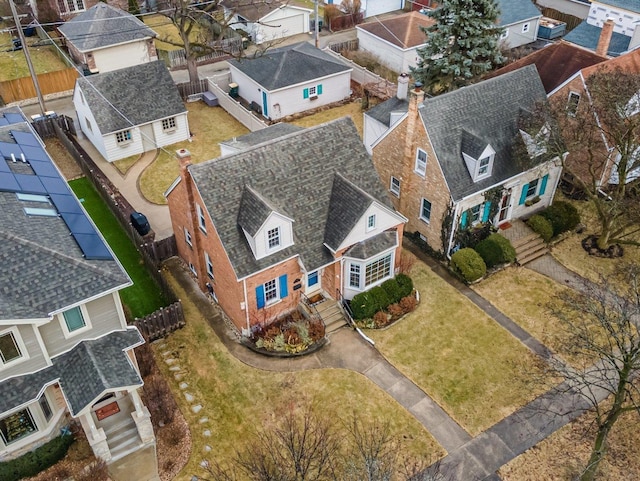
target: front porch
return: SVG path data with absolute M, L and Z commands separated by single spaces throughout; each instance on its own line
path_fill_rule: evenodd
M 530 228 L 521 219 L 513 219 L 500 225 L 498 231 L 501 235 L 510 241 L 516 252 L 516 261 L 519 265 L 523 265 L 548 253 L 549 250 L 541 237 Z

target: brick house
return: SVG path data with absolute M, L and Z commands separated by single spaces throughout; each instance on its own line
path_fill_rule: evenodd
M 274 130 L 274 137 L 254 146 L 251 139 L 239 138 L 239 143 L 250 147 L 233 154 L 192 166 L 188 151 L 177 151 L 182 173 L 166 193 L 179 255 L 189 267 L 201 290 L 210 293 L 237 327 L 246 333 L 255 325 L 269 322 L 290 311 L 295 310 L 302 301 L 318 294 L 327 300 L 351 297 L 394 276 L 399 260 L 405 218 L 394 210 L 364 148 L 353 123 L 348 117 L 315 127 L 282 135 L 282 130 Z M 263 139 L 267 136 L 266 129 L 257 134 Z
M 424 99 L 424 92 L 414 90 L 410 92 L 406 113 L 371 145 L 374 164 L 396 209 L 408 218 L 407 230 L 418 233 L 434 249 L 448 254 L 457 247 L 456 234 L 463 229 L 469 229 L 485 223 L 502 224 L 513 218 L 527 217 L 552 202 L 561 170 L 559 159 L 552 159 L 535 143 L 537 138 L 551 134 L 545 126 L 538 126 L 537 131 L 526 132 L 519 128 L 535 109 L 538 102 L 546 101 L 545 92 L 535 67 L 531 65 L 510 73 L 436 97 Z

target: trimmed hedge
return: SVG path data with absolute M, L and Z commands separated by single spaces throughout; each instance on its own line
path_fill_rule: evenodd
M 562 233 L 575 229 L 580 221 L 580 216 L 575 206 L 567 202 L 561 201 L 557 201 L 541 212 L 540 215 L 545 218 L 551 223 L 553 230 L 553 237 L 557 236 Z
M 413 282 L 411 278 L 405 274 L 399 274 L 394 278 L 400 288 L 400 299 L 410 295 L 413 291 Z
M 403 274 L 398 274 L 395 278 L 387 280 L 380 285 L 362 293 L 355 295 L 351 301 L 350 306 L 355 320 L 372 318 L 379 311 L 384 310 L 390 305 L 398 302 L 403 298 L 411 294 L 413 287 L 413 282 L 409 277 Z
M 550 221 L 544 217 L 540 215 L 536 214 L 531 217 L 527 222 L 528 226 L 535 232 L 541 236 L 545 242 L 549 242 L 552 237 L 554 232 L 553 227 Z
M 60 461 L 66 454 L 74 439 L 72 435 L 64 435 L 56 438 L 30 452 L 26 453 L 20 457 L 15 459 L 0 463 L 0 480 L 5 481 L 17 481 L 23 478 L 32 477 Z
M 481 278 L 486 274 L 486 264 L 478 252 L 471 248 L 462 248 L 454 253 L 451 257 L 451 265 L 455 272 L 459 273 L 467 282 L 472 282 Z
M 494 233 L 479 243 L 475 248 L 485 262 L 487 268 L 490 268 L 496 265 L 514 262 L 516 257 L 516 253 L 510 241 L 505 237 L 496 233 Z
M 379 310 L 377 305 L 374 301 L 374 298 L 369 291 L 365 291 L 354 296 L 351 301 L 350 305 L 354 319 L 361 319 L 372 318 L 375 313 Z
M 403 297 L 401 287 L 395 279 L 389 279 L 381 284 L 382 289 L 385 291 L 388 297 L 391 304 L 397 303 Z

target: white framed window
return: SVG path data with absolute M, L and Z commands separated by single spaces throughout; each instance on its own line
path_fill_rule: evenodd
M 314 271 L 312 272 L 307 274 L 307 287 L 312 287 L 318 285 L 319 281 L 319 271 Z
M 371 231 L 371 230 L 375 229 L 376 225 L 376 215 L 374 214 L 372 214 L 368 216 L 367 221 L 367 229 L 366 227 L 367 232 Z
M 393 176 L 391 176 L 390 183 L 390 189 L 389 187 L 390 192 L 396 196 L 396 197 L 400 197 L 400 191 L 401 187 L 400 180 Z
M 205 262 L 206 266 L 207 274 L 211 279 L 214 279 L 213 266 L 213 264 L 207 252 L 205 250 L 204 254 Z
M 274 249 L 280 246 L 280 229 L 281 228 L 277 227 L 267 231 L 267 235 L 268 247 L 270 249 Z
M 417 149 L 415 164 L 414 171 L 420 175 L 424 177 L 426 175 L 427 157 L 427 153 L 421 149 Z
M 536 196 L 539 179 L 535 179 L 531 181 L 530 180 L 526 193 L 526 199 L 531 198 Z
M 309 96 L 313 96 L 317 95 L 317 90 L 316 86 L 312 86 L 310 87 L 309 88 Z
M 481 159 L 480 159 L 478 167 L 478 177 L 481 177 L 489 174 L 489 170 L 491 158 L 489 157 L 485 157 Z
M 430 223 L 431 210 L 432 206 L 431 202 L 426 199 L 422 198 L 421 202 L 420 215 L 420 219 L 427 223 Z
M 91 326 L 88 320 L 88 314 L 84 306 L 77 306 L 62 313 L 61 316 L 63 321 L 62 323 L 63 331 L 66 337 L 82 332 L 90 328 Z
M 352 263 L 350 265 L 349 282 L 349 286 L 352 287 L 356 288 L 360 288 L 360 264 Z
M 175 131 L 177 127 L 176 119 L 175 117 L 171 117 L 162 120 L 162 128 L 164 132 Z
M 579 93 L 572 91 L 569 94 L 567 104 L 567 108 L 566 108 L 568 115 L 572 116 L 576 115 L 581 97 Z
M 502 32 L 500 36 L 500 39 L 504 39 L 508 38 L 509 34 L 509 29 L 507 28 L 505 28 Z
M 191 234 L 190 233 L 186 228 L 184 228 L 184 232 L 185 238 L 186 243 L 191 247 L 193 247 Z
M 84 11 L 85 7 L 83 0 L 58 0 L 58 8 L 61 15 L 65 15 L 77 12 Z
M 258 309 L 274 304 L 287 297 L 288 295 L 288 276 L 284 274 L 276 278 L 270 280 L 262 284 L 258 285 L 255 290 L 256 294 L 256 301 Z
M 264 295 L 266 304 L 270 304 L 275 302 L 280 299 L 278 292 L 278 286 L 277 279 L 272 279 L 264 284 Z
M 29 409 L 27 408 L 11 414 L 0 419 L 0 435 L 5 445 L 9 445 L 39 430 Z
M 480 217 L 481 209 L 482 204 L 478 204 L 470 208 L 470 215 L 471 219 L 470 220 L 472 224 L 476 224 L 480 221 Z
M 197 279 L 198 276 L 197 270 L 193 263 L 190 262 L 189 264 L 189 268 L 190 270 Z
M 522 33 L 527 33 L 530 29 L 530 23 L 524 23 L 522 27 Z
M 196 208 L 199 228 L 206 234 L 207 232 L 206 227 L 206 223 L 204 214 L 203 210 L 200 206 L 200 205 L 196 203 Z
M 93 133 L 93 130 L 92 125 L 89 119 L 87 118 L 85 118 L 85 123 L 89 132 Z
M 25 348 L 22 344 L 22 340 L 16 327 L 6 330 L 0 333 L 0 359 L 3 365 L 5 365 L 24 358 Z
M 129 144 L 132 140 L 132 135 L 130 130 L 122 130 L 124 131 L 116 132 L 116 140 L 118 145 Z
M 366 265 L 365 272 L 365 281 L 364 286 L 365 288 L 371 285 L 387 278 L 391 276 L 391 265 L 392 255 L 390 252 L 389 254 Z

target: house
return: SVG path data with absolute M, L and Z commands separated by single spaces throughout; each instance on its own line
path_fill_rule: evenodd
M 361 0 L 361 10 L 363 13 L 364 18 L 367 18 L 405 9 L 405 0 Z M 340 0 L 327 0 L 326 4 L 334 4 L 339 5 L 343 2 Z
M 52 16 L 66 20 L 75 16 L 98 4 L 103 0 L 69 0 L 65 1 L 53 0 L 27 0 L 35 17 L 42 23 L 50 21 Z M 125 12 L 129 11 L 130 4 L 128 0 L 109 0 L 103 3 L 106 3 Z M 137 3 L 142 11 L 145 11 L 150 3 L 146 0 Z
M 549 99 L 558 99 L 562 102 L 566 102 L 568 116 L 574 115 L 582 102 L 591 102 L 592 97 L 588 87 L 588 80 L 590 76 L 598 72 L 619 70 L 640 75 L 640 50 L 637 49 L 631 52 L 621 55 L 582 69 L 569 78 L 555 89 L 549 93 Z M 598 133 L 598 142 L 602 140 L 600 149 L 596 148 L 592 149 L 593 161 L 581 163 L 579 159 L 584 158 L 588 155 L 578 151 L 570 152 L 565 161 L 572 174 L 576 175 L 589 185 L 595 182 L 597 186 L 604 186 L 618 183 L 618 172 L 614 167 L 619 158 L 619 153 L 612 144 Z M 629 172 L 625 179 L 627 183 L 640 177 L 640 172 Z M 606 126 L 602 128 L 603 133 L 607 131 Z M 596 121 L 600 124 L 599 117 Z M 598 112 L 592 112 L 595 116 Z
M 221 151 L 220 156 L 224 156 L 239 152 L 265 142 L 269 140 L 302 130 L 304 128 L 288 123 L 277 123 L 268 127 L 225 141 L 219 143 Z
M 489 72 L 484 78 L 490 78 L 514 71 L 527 65 L 535 65 L 546 92 L 549 93 L 555 90 L 570 78 L 583 69 L 607 60 L 607 57 L 601 56 L 595 53 L 564 41 L 559 41 L 550 44 L 526 56 L 499 69 Z
M 185 140 L 190 137 L 187 112 L 171 76 L 162 61 L 156 61 L 80 78 L 76 82 L 73 97 L 73 101 L 81 130 L 105 159 L 110 162 Z
M 131 281 L 46 152 L 44 145 L 18 108 L 0 110 L 0 262 L 3 267 L 0 275 L 0 461 L 12 459 L 60 435 L 61 429 L 74 419 L 79 421 L 96 456 L 110 462 L 136 450 L 156 445 L 148 411 L 137 392 L 142 383 L 133 349 L 144 342 L 137 328 L 127 325 L 119 295 L 120 290 L 131 285 Z
M 134 16 L 124 11 L 101 2 L 64 23 L 58 29 L 65 40 L 70 54 L 76 64 L 84 66 L 91 73 L 102 73 L 154 61 L 158 59 L 154 43 L 156 33 Z
M 232 28 L 246 32 L 250 35 L 250 39 L 257 44 L 268 42 L 304 33 L 310 33 L 310 15 L 313 10 L 294 5 L 286 1 L 262 2 L 244 2 L 240 0 L 224 0 L 220 3 L 223 8 L 225 17 L 228 21 L 228 25 Z
M 201 290 L 212 295 L 237 328 L 247 334 L 254 326 L 269 322 L 297 308 L 307 298 L 319 293 L 327 300 L 348 299 L 394 276 L 398 265 L 405 219 L 393 209 L 350 118 L 343 118 L 325 124 L 280 136 L 233 154 L 198 164 L 190 165 L 190 154 L 185 149 L 177 152 L 182 167 L 180 176 L 165 194 L 168 203 L 179 255 L 189 267 Z
M 351 91 L 350 85 L 352 68 L 340 60 L 306 42 L 302 42 L 267 51 L 262 55 L 252 59 L 232 59 L 228 61 L 230 68 L 232 81 L 238 85 L 238 94 L 250 104 L 253 109 L 268 119 L 275 120 L 300 112 L 316 108 L 349 98 Z
M 376 57 L 382 65 L 396 72 L 409 72 L 409 68 L 416 66 L 418 59 L 417 50 L 425 45 L 426 41 L 425 33 L 421 29 L 432 25 L 436 22 L 429 17 L 418 12 L 414 11 L 383 20 L 376 20 L 355 26 L 359 43 L 359 49 L 370 53 Z
M 408 218 L 407 229 L 418 234 L 434 249 L 448 254 L 457 248 L 459 235 L 464 231 L 489 222 L 500 225 L 514 218 L 527 217 L 551 203 L 561 171 L 559 159 L 551 159 L 538 139 L 548 137 L 551 133 L 547 127 L 524 128 L 538 104 L 546 100 L 546 95 L 535 66 L 531 65 L 518 70 L 432 98 L 424 99 L 424 92 L 411 90 L 406 114 L 372 145 L 374 166 L 388 190 L 395 208 Z
M 587 18 L 564 37 L 565 40 L 604 56 L 614 57 L 634 49 L 640 45 L 640 4 L 632 0 L 592 0 Z
M 562 13 L 576 17 L 580 19 L 584 19 L 588 16 L 591 4 L 590 0 L 536 0 L 537 5 L 543 8 L 548 8 L 556 10 Z
M 497 5 L 500 13 L 498 26 L 504 28 L 500 38 L 503 44 L 508 48 L 513 48 L 528 44 L 536 41 L 540 22 L 542 14 L 530 0 L 497 0 Z

